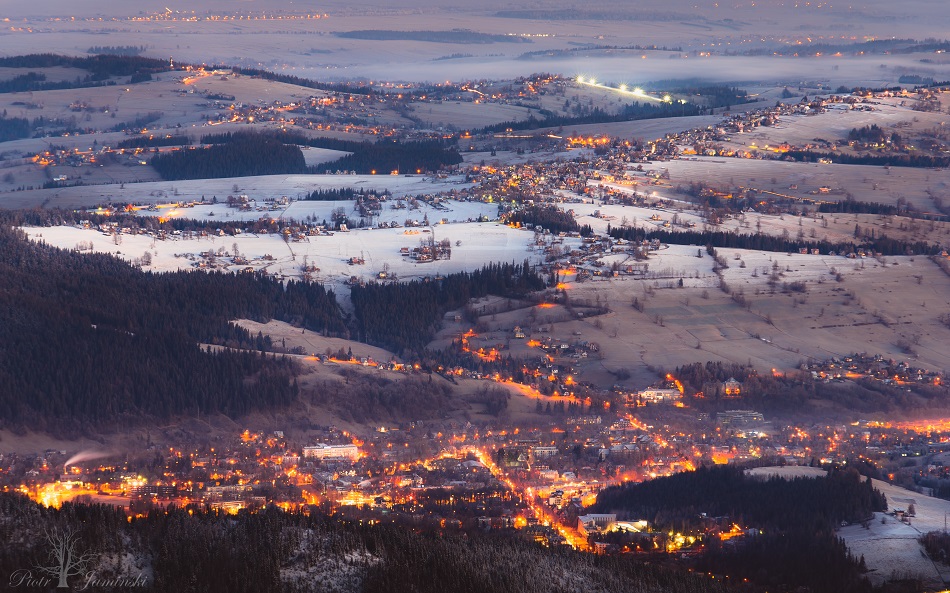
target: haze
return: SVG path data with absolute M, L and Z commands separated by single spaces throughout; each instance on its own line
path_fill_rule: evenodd
M 565 1 L 514 5 L 495 1 L 473 7 L 469 2 L 368 3 L 276 1 L 229 2 L 213 0 L 183 5 L 150 0 L 133 5 L 113 0 L 75 3 L 58 0 L 38 6 L 22 2 L 8 8 L 9 25 L 0 32 L 0 55 L 46 52 L 85 56 L 92 45 L 144 45 L 143 55 L 191 63 L 211 63 L 259 67 L 312 78 L 334 80 L 378 79 L 433 82 L 451 80 L 516 77 L 543 71 L 572 75 L 591 75 L 618 82 L 643 83 L 652 80 L 696 78 L 731 82 L 768 81 L 784 85 L 817 78 L 837 85 L 888 84 L 907 72 L 946 80 L 950 64 L 945 55 L 931 56 L 925 61 L 913 56 L 819 56 L 815 59 L 772 59 L 770 55 L 735 56 L 731 54 L 801 45 L 806 56 L 809 43 L 854 44 L 873 39 L 941 37 L 950 27 L 950 14 L 940 0 L 919 0 L 901 3 L 879 1 L 851 4 L 770 1 L 730 3 L 675 1 L 662 3 L 609 2 L 580 7 Z M 412 40 L 387 41 L 341 38 L 336 33 L 378 29 L 398 31 L 450 31 L 461 28 L 483 34 L 511 36 L 511 40 L 449 43 Z M 655 46 L 676 51 L 609 50 Z

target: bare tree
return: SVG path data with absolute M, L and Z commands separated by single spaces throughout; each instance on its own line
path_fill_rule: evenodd
M 87 573 L 91 563 L 97 558 L 97 554 L 91 552 L 81 553 L 78 546 L 80 539 L 77 533 L 69 527 L 61 529 L 46 530 L 46 539 L 50 547 L 49 559 L 50 565 L 36 567 L 39 571 L 59 580 L 56 588 L 70 588 L 67 581 L 68 577 L 80 575 Z

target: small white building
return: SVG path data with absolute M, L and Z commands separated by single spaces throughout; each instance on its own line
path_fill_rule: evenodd
M 636 394 L 636 400 L 642 404 L 660 404 L 662 403 L 671 404 L 682 401 L 683 396 L 676 388 L 649 388 L 641 391 Z

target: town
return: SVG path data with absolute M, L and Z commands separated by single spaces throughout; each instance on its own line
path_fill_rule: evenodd
M 585 509 L 606 486 L 648 480 L 707 465 L 735 463 L 769 465 L 854 466 L 910 487 L 941 495 L 950 490 L 947 463 L 937 461 L 950 444 L 950 427 L 866 420 L 836 425 L 777 423 L 752 410 L 734 409 L 713 414 L 699 413 L 682 406 L 682 385 L 676 379 L 625 397 L 618 409 L 563 411 L 532 427 L 431 421 L 379 426 L 370 433 L 357 435 L 333 426 L 312 426 L 293 439 L 280 430 L 267 433 L 250 431 L 169 447 L 154 445 L 144 452 L 88 451 L 69 457 L 66 451 L 6 454 L 0 461 L 3 490 L 21 492 L 45 505 L 57 507 L 66 502 L 99 502 L 120 507 L 131 516 L 174 505 L 208 507 L 230 513 L 273 505 L 286 509 L 313 509 L 362 521 L 400 523 L 435 530 L 508 530 L 550 546 L 564 545 L 583 550 L 651 554 L 682 553 L 701 548 L 709 538 L 731 539 L 755 532 L 756 525 L 739 526 L 729 516 L 708 521 L 700 532 L 674 533 L 653 530 L 652 517 L 620 522 L 615 515 L 589 514 Z M 883 362 L 857 357 L 824 365 L 829 374 L 835 367 L 868 372 Z M 732 378 L 723 385 L 725 392 L 737 396 L 743 386 Z M 626 539 L 613 536 L 614 531 L 628 534 Z

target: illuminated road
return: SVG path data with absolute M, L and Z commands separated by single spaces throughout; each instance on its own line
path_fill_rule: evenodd
M 646 93 L 642 88 L 636 88 L 630 89 L 627 85 L 622 84 L 618 87 L 612 87 L 597 82 L 595 78 L 587 78 L 579 75 L 576 79 L 577 84 L 615 92 L 625 96 L 635 97 L 635 98 L 653 101 L 660 103 L 671 103 L 672 99 L 669 95 L 665 95 L 661 98 L 654 97 Z
M 544 505 L 538 504 L 533 488 L 528 487 L 523 490 L 498 467 L 488 453 L 480 449 L 472 448 L 464 450 L 476 456 L 478 460 L 490 470 L 493 476 L 521 496 L 525 503 L 542 525 L 553 527 L 573 549 L 587 551 L 589 547 L 587 540 L 574 530 L 558 523 L 556 519 Z

